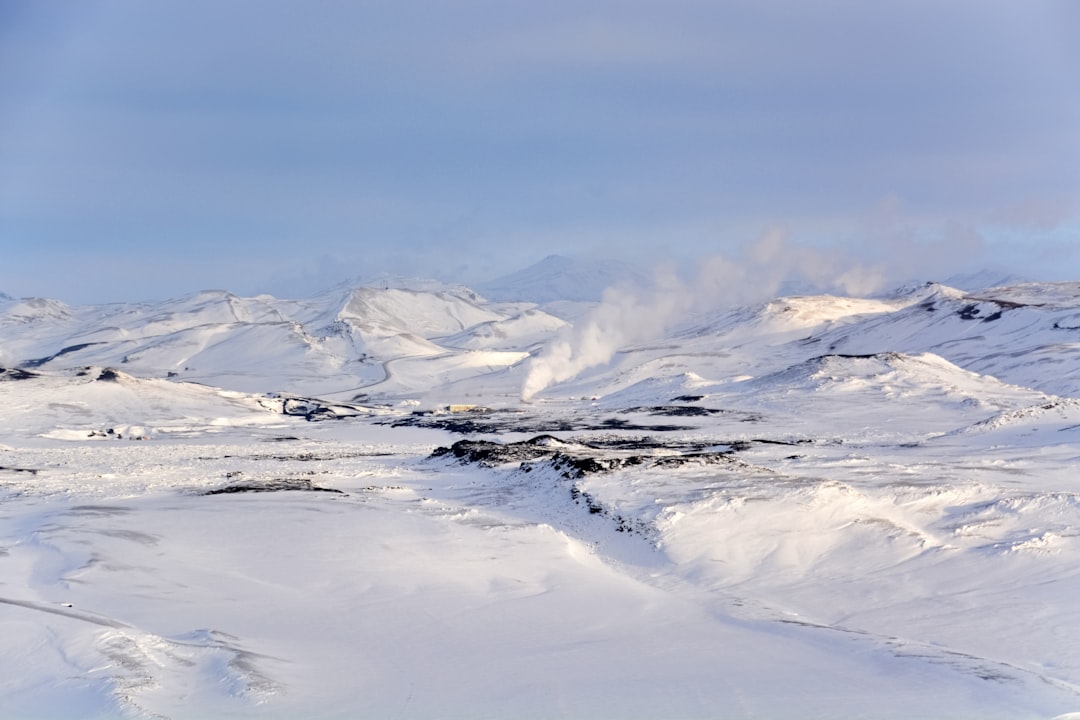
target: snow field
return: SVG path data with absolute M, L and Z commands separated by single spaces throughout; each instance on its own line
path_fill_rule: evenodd
M 654 338 L 597 324 L 627 315 L 583 303 L 489 303 L 463 287 L 393 288 L 339 288 L 312 299 L 240 298 L 217 290 L 155 305 L 72 308 L 47 300 L 6 301 L 0 309 L 0 336 L 9 367 L 0 373 L 0 715 L 14 718 L 360 717 L 713 718 L 1068 718 L 1080 712 L 1080 422 L 1076 284 L 1016 286 L 971 294 L 932 284 L 876 299 L 799 297 L 685 318 Z M 560 361 L 541 350 L 550 337 L 573 338 L 572 325 L 595 327 L 598 337 L 631 339 L 602 356 L 565 359 L 586 369 L 522 402 L 521 389 L 535 363 Z M 512 450 L 485 460 L 432 451 L 465 438 Z
M 901 634 L 880 637 L 871 620 L 843 616 L 844 608 L 878 609 L 896 625 L 896 610 L 885 612 L 868 587 L 850 587 L 860 577 L 884 580 L 913 553 L 910 541 L 882 556 L 866 549 L 879 543 L 836 540 L 850 516 L 885 515 L 885 504 L 867 513 L 863 499 L 837 509 L 835 487 L 791 495 L 778 490 L 770 508 L 750 500 L 719 502 L 718 496 L 664 505 L 655 524 L 660 550 L 648 538 L 611 533 L 610 520 L 581 510 L 554 481 L 522 486 L 517 470 L 440 469 L 422 454 L 374 455 L 394 448 L 365 448 L 324 441 L 276 453 L 285 443 L 268 444 L 274 460 L 246 445 L 159 444 L 155 486 L 122 467 L 90 492 L 29 493 L 6 523 L 4 578 L 20 592 L 0 602 L 0 614 L 36 650 L 6 657 L 10 706 L 34 718 L 43 675 L 58 717 L 75 708 L 89 716 L 209 716 L 293 717 L 297 712 L 339 718 L 361 709 L 374 716 L 433 717 L 503 716 L 564 717 L 709 717 L 720 707 L 750 717 L 783 717 L 798 705 L 806 717 L 834 717 L 837 706 L 853 717 L 964 716 L 974 708 L 987 717 L 1038 717 L 1032 707 L 1063 708 L 1036 669 L 971 654 L 955 645 L 914 643 Z M 195 492 L 222 484 L 225 467 L 249 477 L 279 469 L 349 493 L 265 493 L 207 496 Z M 602 476 L 581 486 L 615 508 L 624 501 L 620 486 L 644 491 L 648 478 Z M 114 447 L 79 444 L 73 465 L 117 465 Z M 927 603 L 915 587 L 904 591 L 925 631 Z M 832 523 L 805 547 L 805 529 L 822 526 L 823 514 Z M 876 593 L 903 607 L 903 598 L 878 583 Z M 732 558 L 759 571 L 730 574 Z M 856 533 L 876 535 L 882 528 L 855 523 Z M 769 517 L 737 517 L 755 504 Z M 34 643 L 28 625 L 49 629 Z M 689 483 L 669 476 L 665 492 Z M 1075 675 L 1074 660 L 1054 670 Z M 979 679 L 992 670 L 1003 680 Z

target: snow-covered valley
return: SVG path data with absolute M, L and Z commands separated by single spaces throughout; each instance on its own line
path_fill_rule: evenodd
M 877 298 L 793 297 L 733 309 L 689 311 L 650 335 L 623 325 L 651 324 L 604 302 L 493 302 L 465 288 L 348 287 L 302 301 L 207 292 L 159 304 L 77 307 L 41 299 L 0 301 L 0 709 L 4 717 L 788 718 L 1080 718 L 1080 283 L 1056 283 L 962 291 L 930 283 Z

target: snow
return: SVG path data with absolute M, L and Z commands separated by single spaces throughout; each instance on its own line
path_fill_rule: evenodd
M 885 298 L 801 297 L 695 316 L 522 403 L 526 361 L 569 323 L 529 303 L 490 303 L 464 288 L 386 286 L 341 289 L 310 299 L 240 298 L 218 290 L 155 305 L 70 308 L 48 301 L 7 301 L 0 309 L 0 408 L 0 708 L 12 718 L 566 717 L 1057 718 L 1080 717 L 1080 397 L 1074 321 L 1080 314 L 1077 284 L 1023 285 L 974 294 L 931 285 Z

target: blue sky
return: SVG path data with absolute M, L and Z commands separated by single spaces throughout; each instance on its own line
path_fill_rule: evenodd
M 86 302 L 165 298 L 205 288 L 302 296 L 347 278 L 389 272 L 470 282 L 522 267 L 551 253 L 690 258 L 722 254 L 735 258 L 762 235 L 782 233 L 787 243 L 888 266 L 898 276 L 936 277 L 993 266 L 1055 281 L 1080 277 L 1080 3 L 1048 0 L 822 0 L 818 2 L 586 0 L 548 3 L 507 0 L 401 1 L 82 0 L 77 3 L 0 0 L 0 291 Z

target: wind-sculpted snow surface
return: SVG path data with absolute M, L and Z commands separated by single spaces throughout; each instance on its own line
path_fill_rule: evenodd
M 1080 712 L 1080 451 L 1080 301 L 1075 284 L 1033 285 L 968 293 L 931 285 L 873 299 L 806 297 L 706 312 L 611 336 L 611 357 L 554 380 L 521 404 L 522 383 L 546 341 L 574 339 L 569 323 L 530 303 L 490 303 L 461 288 L 392 289 L 341 289 L 309 300 L 245 299 L 214 291 L 159 305 L 70 308 L 48 301 L 3 300 L 0 329 L 0 678 L 0 715 L 6 718 L 380 717 L 747 718 L 1066 718 Z

